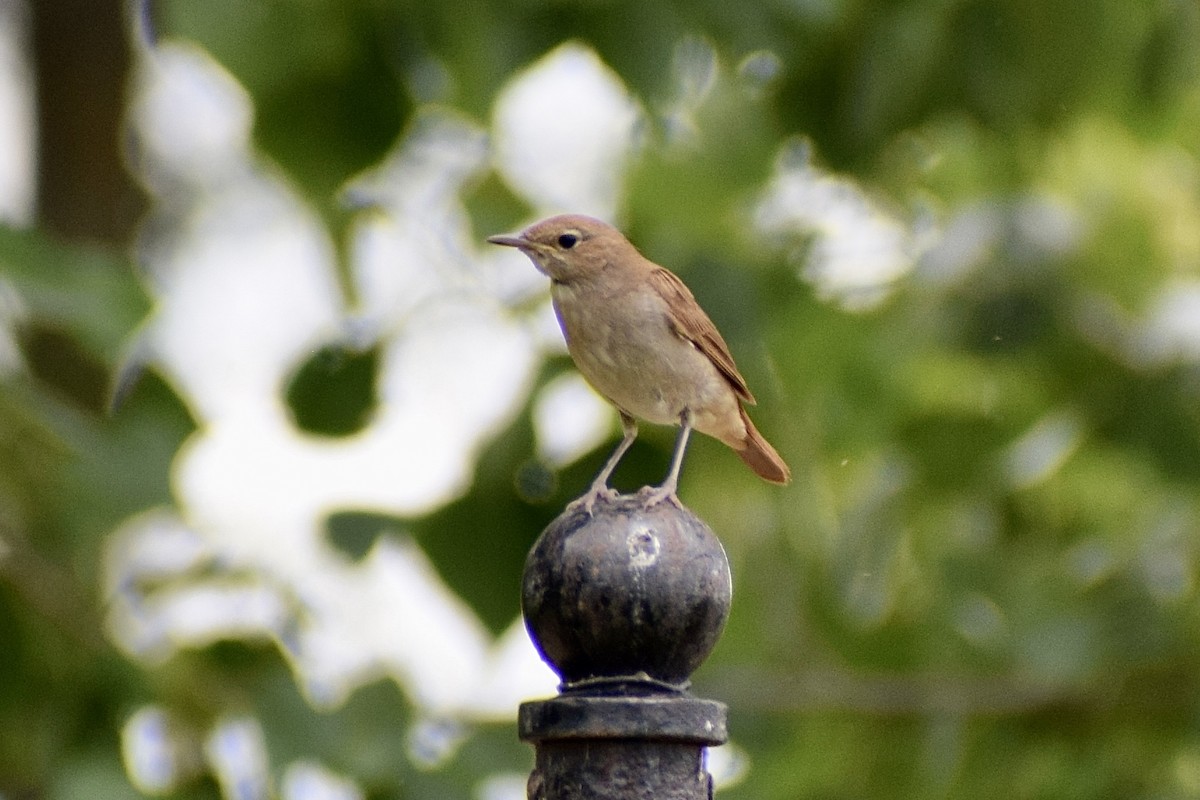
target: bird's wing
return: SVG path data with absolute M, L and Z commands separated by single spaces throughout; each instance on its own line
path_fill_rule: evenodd
M 756 401 L 738 370 L 726 343 L 713 323 L 699 305 L 691 292 L 677 276 L 662 267 L 657 267 L 650 273 L 650 283 L 668 305 L 670 325 L 677 334 L 694 344 L 703 354 L 707 356 L 730 383 L 739 397 L 748 404 L 754 405 Z

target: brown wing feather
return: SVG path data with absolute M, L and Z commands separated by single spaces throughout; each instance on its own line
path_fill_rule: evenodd
M 677 276 L 662 267 L 656 267 L 650 274 L 650 283 L 667 303 L 670 310 L 670 323 L 679 335 L 693 343 L 699 350 L 707 356 L 728 380 L 740 398 L 753 406 L 756 402 L 738 369 L 726 343 L 713 323 L 699 305 L 691 292 Z

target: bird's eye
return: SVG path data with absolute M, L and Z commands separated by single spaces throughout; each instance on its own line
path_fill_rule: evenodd
M 564 233 L 559 236 L 557 241 L 560 247 L 564 249 L 571 249 L 578 243 L 578 236 L 570 233 Z

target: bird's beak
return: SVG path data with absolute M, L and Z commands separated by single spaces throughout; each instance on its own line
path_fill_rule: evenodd
M 527 248 L 531 242 L 518 236 L 498 235 L 487 237 L 486 241 L 498 245 L 520 248 Z

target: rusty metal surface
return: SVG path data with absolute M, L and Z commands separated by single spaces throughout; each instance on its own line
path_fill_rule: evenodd
M 711 780 L 703 767 L 703 747 L 696 745 L 663 744 L 652 742 L 627 740 L 587 741 L 567 740 L 539 744 L 536 764 L 527 786 L 529 800 L 690 800 L 707 800 L 712 797 Z

